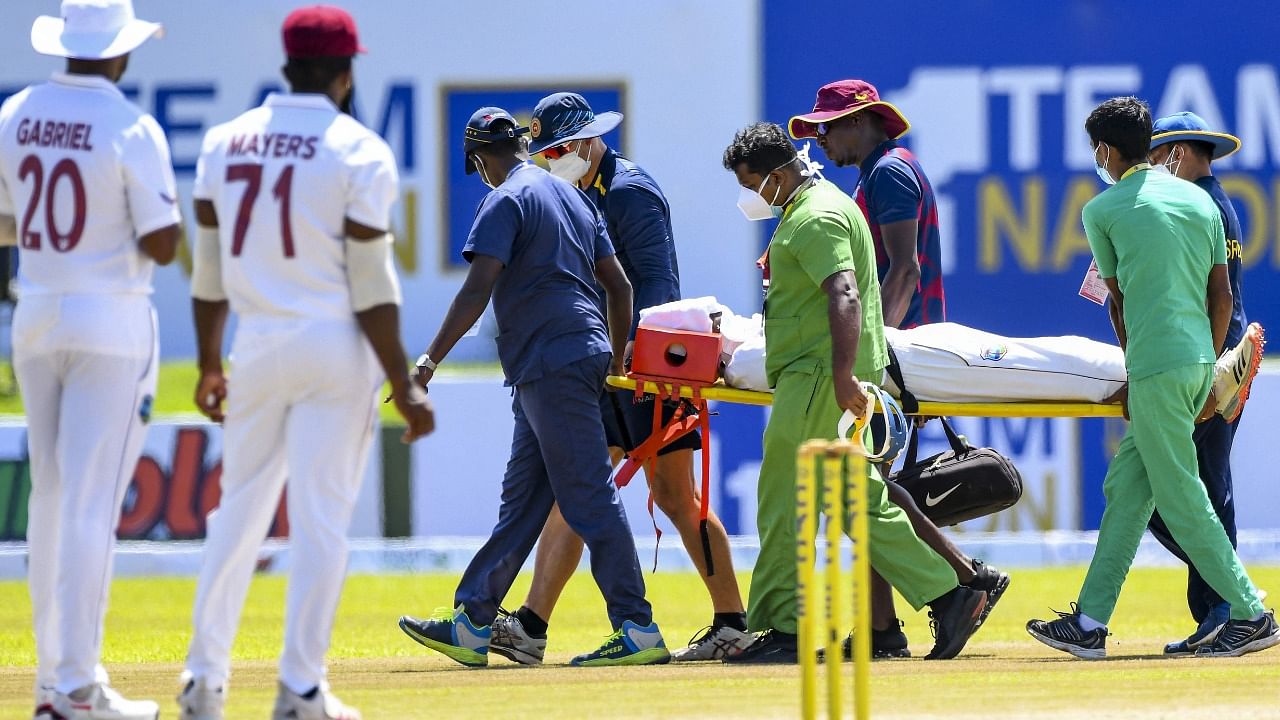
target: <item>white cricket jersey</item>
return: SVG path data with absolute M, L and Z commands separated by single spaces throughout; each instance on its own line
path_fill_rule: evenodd
M 61 294 L 151 294 L 154 263 L 138 249 L 137 238 L 180 222 L 174 175 L 165 134 L 153 118 L 128 101 L 114 84 L 104 77 L 55 73 L 49 82 L 26 88 L 0 105 L 0 214 L 13 216 L 17 224 L 20 258 L 17 289 L 22 296 Z
M 351 320 L 353 315 L 346 272 L 344 219 L 376 229 L 390 229 L 390 209 L 398 194 L 398 176 L 393 152 L 379 136 L 341 111 L 323 94 L 273 94 L 261 106 L 207 132 L 197 168 L 193 197 L 211 201 L 217 212 L 223 284 L 232 310 L 244 317 L 261 316 Z

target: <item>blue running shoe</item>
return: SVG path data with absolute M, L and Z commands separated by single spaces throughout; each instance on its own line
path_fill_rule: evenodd
M 408 616 L 401 616 L 398 626 L 410 637 L 421 644 L 469 667 L 482 667 L 488 665 L 488 651 L 491 635 L 491 626 L 476 627 L 470 620 L 463 606 L 459 605 L 456 609 L 440 608 L 430 619 L 421 620 Z
M 1167 644 L 1164 649 L 1164 656 L 1169 657 L 1194 656 L 1201 647 L 1211 646 L 1217 638 L 1222 628 L 1230 619 L 1230 603 L 1223 602 L 1211 608 L 1205 618 L 1191 635 L 1183 640 Z
M 664 664 L 670 662 L 671 657 L 655 622 L 643 627 L 627 619 L 620 628 L 607 638 L 602 646 L 595 651 L 575 656 L 570 663 L 574 666 L 618 666 Z

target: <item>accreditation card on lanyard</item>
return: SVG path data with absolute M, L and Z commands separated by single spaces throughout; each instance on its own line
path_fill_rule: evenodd
M 1079 291 L 1079 295 L 1099 305 L 1104 305 L 1110 293 L 1101 276 L 1095 261 L 1091 261 Z

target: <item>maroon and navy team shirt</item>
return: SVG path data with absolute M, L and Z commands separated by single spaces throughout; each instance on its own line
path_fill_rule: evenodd
M 920 279 L 900 328 L 907 329 L 920 325 L 945 321 L 945 298 L 943 286 L 939 228 L 936 205 L 932 189 L 922 169 L 912 153 L 891 139 L 878 146 L 861 164 L 855 199 L 867 219 L 874 241 L 879 281 L 883 282 L 889 269 L 889 262 L 881 235 L 880 225 L 913 219 L 918 223 L 917 254 L 920 270 Z

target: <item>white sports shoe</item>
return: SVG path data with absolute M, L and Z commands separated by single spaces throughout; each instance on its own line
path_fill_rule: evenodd
M 55 717 L 53 713 L 53 702 L 56 692 L 54 688 L 49 686 L 38 686 L 35 690 L 35 710 L 33 714 L 33 720 L 53 720 Z
M 490 627 L 492 632 L 489 647 L 490 651 L 523 665 L 539 665 L 543 662 L 547 642 L 546 638 L 535 638 L 527 632 L 518 618 L 510 614 L 499 614 Z
M 1265 335 L 1262 327 L 1257 323 L 1250 323 L 1246 330 L 1242 339 L 1236 346 L 1225 351 L 1215 364 L 1215 373 L 1213 387 L 1217 403 L 1217 410 L 1227 422 L 1233 422 L 1239 417 L 1249 396 L 1252 382 L 1260 366 L 1265 345 Z
M 313 691 L 308 698 L 293 692 L 281 683 L 278 687 L 278 692 L 273 710 L 272 720 L 362 720 L 361 714 L 356 710 L 345 705 L 324 686 Z
M 127 700 L 105 683 L 96 683 L 67 694 L 55 693 L 52 704 L 53 715 L 63 720 L 157 720 L 159 715 L 159 706 L 153 701 L 137 701 Z
M 180 678 L 183 688 L 176 699 L 179 706 L 179 719 L 184 720 L 223 720 L 226 695 L 226 685 L 212 686 L 203 678 L 195 678 L 188 672 L 184 672 Z
M 672 661 L 692 661 L 719 660 L 729 655 L 737 653 L 750 645 L 754 638 L 750 633 L 743 632 L 727 626 L 707 627 L 700 635 L 693 638 L 688 646 L 672 653 Z

